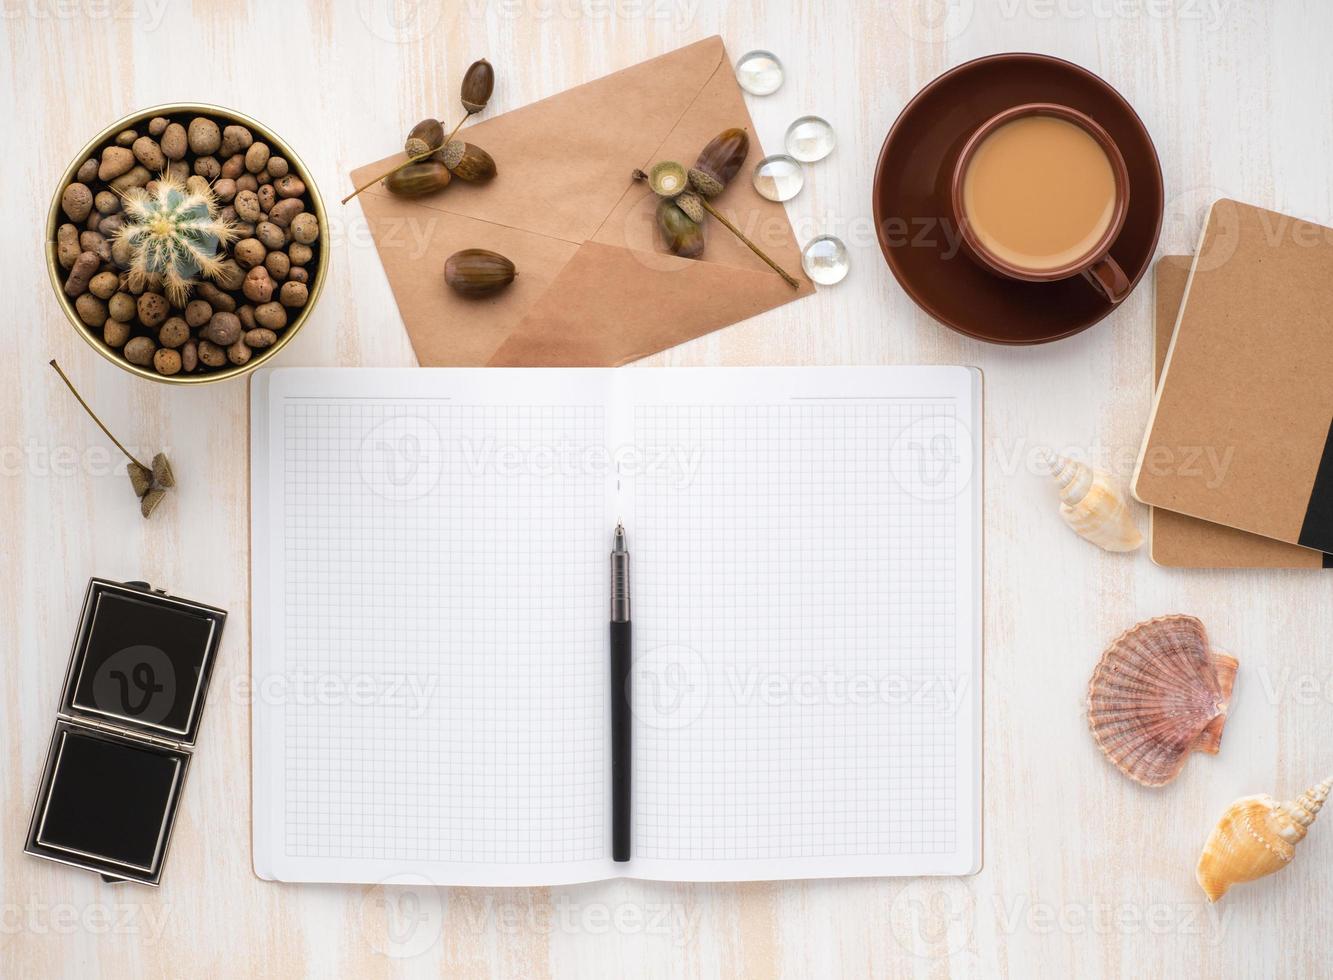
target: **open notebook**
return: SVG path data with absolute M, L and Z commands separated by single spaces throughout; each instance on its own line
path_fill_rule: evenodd
M 252 382 L 253 835 L 255 872 L 276 880 L 373 882 L 408 873 L 442 884 L 536 885 L 625 876 L 683 881 L 973 873 L 980 866 L 980 374 L 971 368 L 745 369 L 282 369 L 257 372 Z M 610 860 L 608 554 L 618 518 L 629 533 L 634 618 L 632 860 Z

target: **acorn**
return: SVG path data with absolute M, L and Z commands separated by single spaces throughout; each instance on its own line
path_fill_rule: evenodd
M 492 94 L 494 85 L 494 69 L 484 57 L 470 65 L 463 78 L 461 85 L 461 103 L 469 115 L 482 111 L 486 106 Z
M 484 249 L 472 248 L 456 252 L 447 259 L 444 272 L 446 282 L 455 292 L 468 297 L 479 297 L 494 294 L 508 286 L 517 274 L 513 263 L 498 253 Z
M 459 140 L 454 140 L 446 147 L 444 153 L 444 163 L 455 177 L 471 183 L 480 183 L 488 181 L 496 176 L 497 170 L 493 158 L 484 150 L 472 144 Z
M 688 258 L 694 258 L 700 255 L 704 248 L 704 239 L 701 225 L 693 220 L 676 202 L 668 198 L 663 198 L 658 203 L 656 211 L 656 219 L 667 249 L 674 254 Z
M 720 194 L 727 184 L 738 172 L 748 153 L 749 137 L 744 129 L 732 128 L 722 132 L 707 144 L 689 172 L 689 182 L 702 196 L 710 198 Z
M 444 142 L 444 133 L 443 124 L 437 119 L 424 119 L 414 126 L 407 136 L 404 146 L 406 154 L 410 157 L 420 156 L 433 148 L 440 146 Z
M 430 159 L 410 164 L 392 173 L 384 179 L 384 185 L 391 193 L 406 197 L 417 197 L 443 189 L 450 183 L 451 175 L 444 163 L 434 159 Z

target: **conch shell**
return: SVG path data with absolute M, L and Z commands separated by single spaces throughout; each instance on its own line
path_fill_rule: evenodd
M 1202 622 L 1193 616 L 1171 615 L 1139 623 L 1118 637 L 1104 652 L 1089 683 L 1088 714 L 1092 735 L 1107 758 L 1133 780 L 1149 787 L 1163 786 L 1178 776 L 1191 752 L 1218 753 L 1238 664 L 1234 658 L 1211 649 Z
M 1106 550 L 1116 552 L 1134 551 L 1142 545 L 1143 537 L 1137 528 L 1124 498 L 1105 473 L 1080 462 L 1062 456 L 1043 453 L 1043 458 L 1059 488 L 1061 517 L 1077 534 Z
M 1249 796 L 1236 800 L 1224 814 L 1205 844 L 1196 869 L 1196 878 L 1211 902 L 1216 902 L 1232 885 L 1258 879 L 1280 870 L 1293 860 L 1296 845 L 1302 840 L 1333 789 L 1333 776 L 1289 802 L 1280 802 L 1267 795 Z

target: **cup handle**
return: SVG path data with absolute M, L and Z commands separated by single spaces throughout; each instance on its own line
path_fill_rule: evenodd
M 1083 277 L 1097 289 L 1110 303 L 1115 304 L 1123 300 L 1130 290 L 1130 282 L 1120 265 L 1108 254 L 1088 269 L 1082 272 Z

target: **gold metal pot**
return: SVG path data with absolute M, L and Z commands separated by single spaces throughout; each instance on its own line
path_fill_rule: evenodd
M 265 125 L 235 110 L 203 103 L 175 103 L 154 106 L 121 118 L 98 133 L 81 149 L 59 180 L 48 213 L 47 228 L 47 267 L 57 299 L 68 320 L 92 347 L 119 367 L 148 380 L 171 384 L 204 384 L 243 375 L 271 359 L 288 344 L 309 317 L 322 290 L 329 263 L 329 226 L 323 201 L 308 168 L 287 143 Z M 73 302 L 63 289 L 67 273 L 57 261 L 56 232 L 63 219 L 60 203 L 63 192 L 85 160 L 123 129 L 140 127 L 155 116 L 178 117 L 185 114 L 211 116 L 225 123 L 232 122 L 248 127 L 256 137 L 268 142 L 275 154 L 284 157 L 305 185 L 320 228 L 318 252 L 310 278 L 307 301 L 270 348 L 257 352 L 245 365 L 228 367 L 199 374 L 162 375 L 151 368 L 132 364 L 102 340 L 100 333 L 84 323 L 78 316 Z

